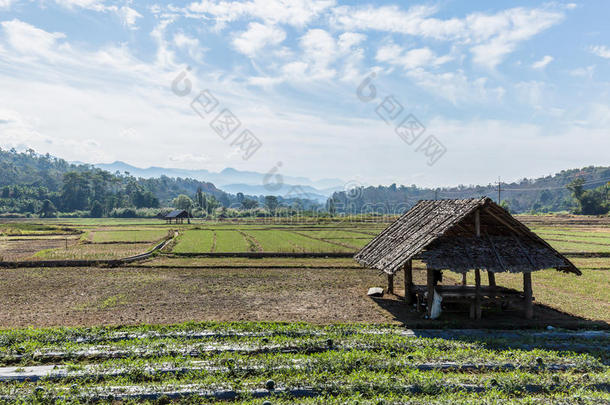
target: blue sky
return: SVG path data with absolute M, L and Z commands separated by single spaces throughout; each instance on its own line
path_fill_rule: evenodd
M 0 0 L 0 147 L 33 148 L 39 152 L 92 163 L 120 160 L 139 166 L 158 166 L 220 170 L 226 167 L 267 172 L 280 163 L 283 174 L 316 178 L 339 177 L 351 183 L 441 185 L 472 184 L 550 174 L 565 168 L 610 164 L 610 6 L 607 2 L 461 1 L 416 2 L 307 0 L 191 1 L 166 3 L 92 0 L 44 1 Z M 227 108 L 241 124 L 233 133 L 218 133 L 212 128 L 214 118 Z M 190 103 L 205 90 L 216 102 L 214 110 L 198 116 Z M 410 114 L 426 129 L 401 138 L 395 128 Z M 369 90 L 368 83 L 375 88 L 375 98 L 358 96 L 358 88 Z

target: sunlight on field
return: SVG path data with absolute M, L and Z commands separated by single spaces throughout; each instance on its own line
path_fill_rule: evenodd
M 7 260 L 23 260 L 27 258 L 42 260 L 97 259 L 116 259 L 142 253 L 148 250 L 172 229 L 178 229 L 179 235 L 175 242 L 163 253 L 144 262 L 133 265 L 153 270 L 157 267 L 174 269 L 189 268 L 193 269 L 236 268 L 241 269 L 266 268 L 292 272 L 296 269 L 358 269 L 357 263 L 349 258 L 334 259 L 322 258 L 272 258 L 258 259 L 213 257 L 207 258 L 171 257 L 172 253 L 180 254 L 253 252 L 270 253 L 348 253 L 357 251 L 383 229 L 384 224 L 329 221 L 320 224 L 310 223 L 286 223 L 264 224 L 251 221 L 213 221 L 171 226 L 158 222 L 116 219 L 84 219 L 70 222 L 72 228 L 66 228 L 66 223 L 58 224 L 58 220 L 38 220 L 34 223 L 2 224 L 0 230 L 17 229 L 21 232 L 31 232 L 10 237 L 18 240 L 0 239 L 0 254 Z M 585 273 L 580 277 L 562 274 L 550 270 L 537 272 L 533 277 L 536 302 L 588 319 L 610 320 L 610 279 L 607 272 L 610 268 L 610 257 L 573 257 L 573 262 Z M 604 254 L 610 252 L 610 228 L 605 225 L 593 225 L 587 220 L 585 225 L 564 224 L 552 225 L 552 217 L 535 217 L 535 230 L 553 246 L 564 252 L 583 252 Z M 521 289 L 522 279 L 517 275 L 499 274 L 497 278 L 500 285 Z M 85 232 L 81 235 L 68 235 L 68 240 L 62 235 L 40 235 L 41 232 L 56 232 Z M 446 271 L 446 282 L 458 282 L 458 276 Z M 422 263 L 416 263 L 415 274 L 423 273 Z M 371 280 L 372 285 L 385 283 L 380 276 L 376 282 Z M 95 243 L 82 243 L 88 240 Z

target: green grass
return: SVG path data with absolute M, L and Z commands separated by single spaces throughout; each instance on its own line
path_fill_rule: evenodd
M 26 236 L 30 235 L 33 236 L 41 234 L 51 234 L 68 235 L 78 233 L 76 229 L 63 226 L 56 226 L 48 224 L 27 222 L 9 222 L 5 223 L 0 223 L 0 235 L 7 236 L 19 236 L 23 235 Z
M 534 272 L 532 276 L 532 287 L 536 302 L 548 305 L 565 312 L 585 318 L 602 320 L 606 322 L 610 321 L 610 278 L 607 270 L 584 270 L 581 276 L 570 274 L 561 273 L 553 269 Z M 523 289 L 523 274 L 496 273 L 496 281 L 498 285 L 521 290 Z M 453 272 L 444 272 L 451 280 L 457 283 L 462 278 Z M 468 275 L 468 284 L 474 284 L 472 271 Z
M 208 230 L 188 230 L 181 233 L 178 238 L 178 241 L 173 250 L 174 252 L 181 253 L 206 253 L 211 251 L 214 241 L 214 231 Z
M 355 247 L 341 246 L 342 239 L 335 241 L 331 239 L 327 241 L 316 239 L 325 237 L 325 232 L 293 231 L 289 228 L 285 229 L 264 229 L 253 227 L 240 227 L 239 231 L 234 228 L 227 229 L 222 227 L 214 230 L 203 229 L 199 230 L 188 230 L 184 231 L 173 251 L 177 253 L 209 253 L 214 245 L 214 252 L 247 252 L 254 251 L 275 252 L 348 252 L 355 251 Z M 333 234 L 343 235 L 347 232 L 337 232 Z
M 569 242 L 563 242 L 552 240 L 547 240 L 548 243 L 554 248 L 560 252 L 610 252 L 610 245 L 605 245 L 581 243 Z
M 104 328 L 65 328 L 0 330 L 0 366 L 26 367 L 44 364 L 56 364 L 55 370 L 65 370 L 69 375 L 51 380 L 0 384 L 0 395 L 7 395 L 15 402 L 49 402 L 60 395 L 67 403 L 83 401 L 95 393 L 126 392 L 131 389 L 153 393 L 169 392 L 183 389 L 208 391 L 231 390 L 243 393 L 236 403 L 261 404 L 265 399 L 252 399 L 247 392 L 264 389 L 271 380 L 276 389 L 310 388 L 316 391 L 316 397 L 301 399 L 282 396 L 268 398 L 274 403 L 381 403 L 472 403 L 562 403 L 603 403 L 610 400 L 609 394 L 594 385 L 608 382 L 610 369 L 593 347 L 608 344 L 608 340 L 565 340 L 574 344 L 586 343 L 594 349 L 583 353 L 519 348 L 540 339 L 526 333 L 509 341 L 489 333 L 485 338 L 442 339 L 405 336 L 402 328 L 353 324 L 318 326 L 302 323 L 224 323 L 206 322 L 159 326 L 150 325 Z M 452 363 L 454 368 L 444 371 L 420 368 Z M 183 398 L 184 402 L 195 403 L 204 399 L 192 396 Z M 112 358 L 92 357 L 95 353 L 113 353 Z M 459 367 L 477 364 L 483 368 L 463 370 Z M 560 366 L 568 368 L 560 371 L 547 370 L 547 366 Z M 526 393 L 532 385 L 542 390 L 536 394 Z M 469 386 L 478 387 L 482 392 L 474 393 L 466 391 Z M 493 371 L 493 366 L 513 368 Z M 180 369 L 180 373 L 166 371 Z
M 216 236 L 216 245 L 215 252 L 246 252 L 250 251 L 250 246 L 242 234 L 237 231 L 227 230 L 219 230 L 215 232 Z
M 246 233 L 255 238 L 266 252 L 336 252 L 349 251 L 351 250 L 324 241 L 306 237 L 298 233 L 287 231 L 247 231 Z

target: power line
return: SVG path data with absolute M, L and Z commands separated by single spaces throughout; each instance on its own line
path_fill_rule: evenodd
M 506 185 L 500 191 L 537 191 L 548 190 L 565 189 L 567 185 L 559 186 L 548 187 L 526 188 L 507 188 Z M 610 181 L 610 178 L 594 180 L 583 183 L 583 186 Z M 440 193 L 451 194 L 456 194 L 468 192 L 466 189 L 464 190 L 441 190 Z M 484 188 L 489 188 L 492 186 L 490 185 L 486 186 L 478 186 Z

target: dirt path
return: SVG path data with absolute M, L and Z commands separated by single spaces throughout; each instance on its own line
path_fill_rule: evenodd
M 210 251 L 212 253 L 214 253 L 216 251 L 217 241 L 217 236 L 216 231 L 213 231 L 213 236 L 212 245 Z
M 262 247 L 256 238 L 251 235 L 246 233 L 246 232 L 239 230 L 238 231 L 243 237 L 249 247 L 249 251 L 254 252 L 263 252 L 263 248 Z
M 328 239 L 318 238 L 303 233 L 292 231 L 292 233 L 315 240 L 323 242 L 342 247 L 350 249 L 352 249 L 355 251 L 359 249 L 360 248 L 340 242 L 333 241 Z

